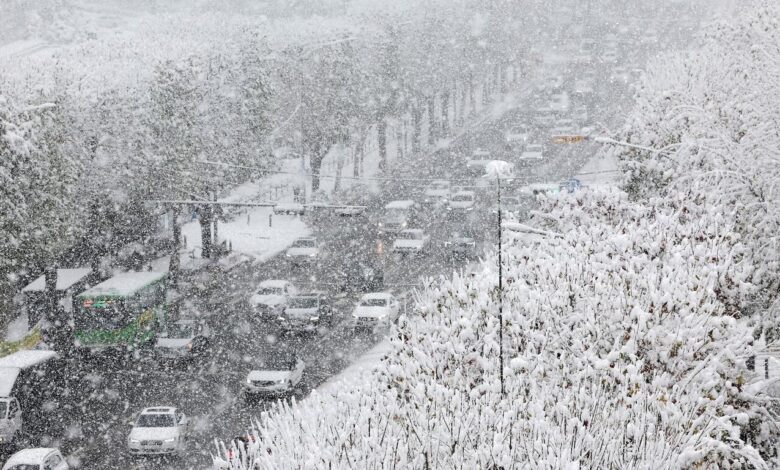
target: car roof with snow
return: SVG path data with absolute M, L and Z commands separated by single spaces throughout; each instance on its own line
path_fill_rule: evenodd
M 405 229 L 398 233 L 400 234 L 423 234 L 425 233 L 423 229 Z
M 31 465 L 38 465 L 42 464 L 44 459 L 53 453 L 59 451 L 54 448 L 27 448 L 19 451 L 12 455 L 5 463 L 4 467 L 10 468 L 16 465 L 30 464 Z
M 388 203 L 385 207 L 387 209 L 407 209 L 414 206 L 415 202 L 412 200 L 395 200 L 397 201 L 392 201 Z
M 272 279 L 270 280 L 266 280 L 259 283 L 258 288 L 283 288 L 290 285 L 290 281 L 284 280 Z

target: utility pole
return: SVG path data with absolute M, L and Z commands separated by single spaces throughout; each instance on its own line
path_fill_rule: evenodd
M 173 241 L 172 245 L 169 265 L 170 279 L 170 284 L 171 288 L 176 289 L 178 286 L 178 282 L 180 266 L 180 255 L 179 255 L 181 243 L 181 228 L 179 220 L 180 210 L 180 206 L 177 204 L 171 204 L 172 216 Z

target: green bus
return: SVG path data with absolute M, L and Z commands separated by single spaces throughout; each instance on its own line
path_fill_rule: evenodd
M 77 295 L 74 301 L 74 334 L 77 347 L 90 350 L 117 349 L 133 350 L 155 342 L 159 326 L 165 324 L 167 312 L 166 301 L 166 288 L 167 272 L 125 272 L 117 275 Z

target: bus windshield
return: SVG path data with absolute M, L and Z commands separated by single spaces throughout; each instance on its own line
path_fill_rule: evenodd
M 76 328 L 79 330 L 99 330 L 110 331 L 122 328 L 128 324 L 130 320 L 123 302 L 116 299 L 96 299 L 86 298 L 81 301 L 75 317 Z

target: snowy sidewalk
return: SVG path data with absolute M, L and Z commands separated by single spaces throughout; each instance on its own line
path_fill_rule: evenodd
M 322 384 L 316 389 L 319 395 L 328 394 L 334 395 L 339 391 L 360 383 L 366 383 L 375 370 L 381 365 L 381 360 L 391 349 L 391 344 L 386 338 L 372 348 L 363 354 L 354 362 L 338 374 L 334 375 Z

